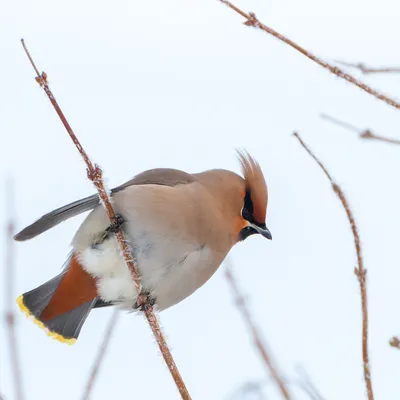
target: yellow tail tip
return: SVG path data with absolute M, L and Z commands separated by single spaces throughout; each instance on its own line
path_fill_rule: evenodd
M 74 344 L 77 340 L 74 338 L 66 338 L 59 334 L 53 331 L 50 331 L 44 324 L 44 323 L 37 319 L 30 311 L 26 306 L 24 303 L 23 299 L 23 295 L 20 295 L 17 299 L 16 301 L 21 311 L 38 326 L 43 330 L 44 330 L 47 335 L 56 340 L 63 343 L 70 345 Z

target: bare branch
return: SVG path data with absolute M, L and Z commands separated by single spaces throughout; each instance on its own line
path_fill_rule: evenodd
M 324 400 L 324 398 L 311 379 L 309 375 L 303 367 L 297 367 L 297 372 L 300 378 L 299 380 L 299 384 L 305 392 L 309 395 L 312 400 Z
M 302 368 L 300 373 L 298 371 L 299 377 L 281 376 L 280 378 L 286 386 L 291 386 L 294 388 L 298 388 L 304 392 L 311 400 L 324 400 L 323 396 L 320 393 L 313 384 L 311 380 L 305 371 Z M 267 380 L 257 381 L 248 381 L 243 384 L 230 396 L 227 398 L 232 399 L 240 398 L 240 399 L 244 396 L 258 394 L 260 399 L 263 398 L 264 400 L 264 386 L 268 386 L 271 384 L 276 384 L 274 379 L 268 378 Z
M 344 128 L 351 131 L 361 134 L 364 130 L 360 128 L 343 121 L 324 113 L 321 113 L 320 116 L 321 118 L 331 122 Z
M 370 139 L 379 141 L 387 143 L 396 145 L 400 145 L 400 140 L 398 139 L 390 138 L 378 135 L 369 130 L 366 130 L 360 133 L 360 137 L 363 139 Z
M 243 316 L 246 325 L 252 334 L 255 346 L 264 362 L 268 372 L 272 377 L 279 388 L 282 395 L 286 400 L 290 399 L 289 393 L 277 370 L 275 363 L 272 360 L 267 350 L 267 346 L 261 338 L 261 335 L 253 320 L 244 298 L 239 289 L 231 270 L 231 266 L 227 264 L 225 275 L 233 291 L 237 306 Z
M 400 145 L 400 140 L 379 135 L 368 129 L 364 129 L 358 128 L 346 122 L 340 120 L 331 116 L 321 113 L 320 117 L 344 128 L 358 133 L 359 137 L 362 139 L 369 139 L 376 140 L 391 144 Z
M 400 341 L 398 337 L 394 336 L 389 342 L 390 346 L 391 346 L 400 350 Z
M 115 308 L 109 321 L 100 347 L 99 348 L 96 358 L 93 364 L 91 372 L 82 398 L 84 400 L 89 400 L 96 378 L 97 378 L 100 367 L 105 355 L 114 332 L 119 315 L 119 310 Z
M 368 74 L 387 73 L 400 73 L 400 68 L 396 67 L 369 67 L 362 63 L 353 63 L 345 62 L 337 60 L 335 62 L 344 66 L 352 68 L 358 69 L 364 74 Z
M 262 387 L 266 382 L 262 381 L 247 381 L 226 398 L 229 400 L 238 400 L 250 398 L 256 398 L 259 400 L 267 400 Z
M 123 256 L 132 276 L 138 296 L 137 300 L 138 306 L 141 306 L 152 330 L 164 359 L 179 391 L 183 400 L 190 399 L 190 396 L 177 367 L 163 335 L 157 318 L 153 311 L 153 308 L 148 301 L 147 296 L 142 293 L 142 288 L 139 275 L 134 264 L 129 246 L 123 231 L 120 228 L 115 234 L 121 248 Z M 37 75 L 36 80 L 45 92 L 53 106 L 68 133 L 84 160 L 87 166 L 87 172 L 88 178 L 92 181 L 98 192 L 100 198 L 109 218 L 111 223 L 115 222 L 117 218 L 112 206 L 109 196 L 105 188 L 102 178 L 102 171 L 99 166 L 92 163 L 79 141 L 68 122 L 49 87 L 47 79 L 47 75 L 44 71 L 40 74 L 25 44 L 23 38 L 21 41 L 25 51 Z
M 223 3 L 246 19 L 245 25 L 258 28 L 271 35 L 290 46 L 301 53 L 308 58 L 337 76 L 356 86 L 373 96 L 400 110 L 400 103 L 397 101 L 381 93 L 349 74 L 344 72 L 336 66 L 330 64 L 308 51 L 293 41 L 262 23 L 257 19 L 255 14 L 251 12 L 247 13 L 237 7 L 227 0 L 219 0 Z
M 5 314 L 8 330 L 9 349 L 10 354 L 16 399 L 21 400 L 23 399 L 22 379 L 18 345 L 16 334 L 14 306 L 14 278 L 16 269 L 14 245 L 14 239 L 13 241 L 15 222 L 14 220 L 15 216 L 14 208 L 15 202 L 13 182 L 10 178 L 7 184 L 6 193 L 7 197 L 6 202 L 6 214 L 9 219 L 6 229 L 6 237 L 7 243 L 6 248 L 5 271 L 5 289 L 4 287 L 6 310 Z
M 334 182 L 331 176 L 320 160 L 316 157 L 303 141 L 298 133 L 293 133 L 303 147 L 308 153 L 318 164 L 322 169 L 332 185 L 333 190 L 339 198 L 345 210 L 353 235 L 357 258 L 358 267 L 354 268 L 354 272 L 357 277 L 360 287 L 362 311 L 362 350 L 364 377 L 368 398 L 370 400 L 374 400 L 369 359 L 368 342 L 368 316 L 367 299 L 366 270 L 364 267 L 360 240 L 355 220 L 346 198 L 340 186 Z

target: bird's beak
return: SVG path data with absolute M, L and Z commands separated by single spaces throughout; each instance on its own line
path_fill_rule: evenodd
M 270 240 L 272 240 L 272 235 L 268 228 L 267 228 L 265 224 L 261 225 L 261 226 L 251 223 L 250 222 L 250 226 L 254 229 L 260 234 L 264 237 Z

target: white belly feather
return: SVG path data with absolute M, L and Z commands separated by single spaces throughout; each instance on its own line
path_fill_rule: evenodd
M 179 302 L 191 294 L 210 278 L 220 264 L 214 265 L 211 258 L 209 249 L 205 246 L 197 246 L 173 243 L 173 241 L 159 237 L 151 237 L 147 234 L 136 234 L 132 242 L 136 244 L 133 247 L 134 260 L 139 271 L 144 289 L 149 292 L 156 302 L 160 310 L 165 309 Z M 79 260 L 86 271 L 96 278 L 98 293 L 102 300 L 118 302 L 125 307 L 131 308 L 136 301 L 137 293 L 129 270 L 121 256 L 117 240 L 112 236 L 101 244 L 87 248 L 79 254 Z
M 208 196 L 206 192 L 196 192 L 187 185 L 177 189 L 147 185 L 145 186 L 132 186 L 116 194 L 113 199 L 114 207 L 125 219 L 123 229 L 131 247 L 135 263 L 139 271 L 143 287 L 155 300 L 160 309 L 165 309 L 179 302 L 191 294 L 208 280 L 218 268 L 232 245 L 226 232 L 207 230 L 208 234 L 201 236 L 195 234 L 197 223 L 204 223 L 205 227 L 214 226 L 215 221 L 208 209 L 199 213 L 201 195 Z M 130 272 L 121 256 L 118 243 L 112 234 L 101 243 L 93 245 L 103 234 L 110 222 L 101 206 L 97 207 L 88 216 L 76 234 L 73 243 L 74 250 L 86 271 L 96 278 L 98 294 L 105 301 L 119 302 L 129 307 L 135 303 L 137 295 Z M 213 248 L 215 240 L 226 236 L 226 240 L 217 253 Z M 178 202 L 174 196 L 181 194 L 184 201 Z M 186 219 L 182 215 L 182 207 L 186 207 Z

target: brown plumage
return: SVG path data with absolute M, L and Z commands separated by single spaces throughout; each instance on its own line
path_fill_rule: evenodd
M 216 271 L 234 245 L 254 234 L 259 234 L 268 239 L 273 238 L 265 223 L 268 196 L 266 183 L 260 166 L 248 153 L 239 152 L 238 156 L 242 169 L 243 177 L 231 171 L 220 169 L 191 174 L 175 169 L 155 169 L 143 172 L 124 184 L 110 191 L 114 209 L 123 221 L 122 228 L 132 250 L 132 254 L 140 275 L 144 291 L 148 293 L 160 310 L 166 309 L 185 299 L 205 283 Z M 67 219 L 86 211 L 92 210 L 77 231 L 72 242 L 73 254 L 66 269 L 58 276 L 21 296 L 18 301 L 22 310 L 31 315 L 57 339 L 71 343 L 76 339 L 85 320 L 92 308 L 108 305 L 118 305 L 131 310 L 137 298 L 137 293 L 129 270 L 122 258 L 115 236 L 109 228 L 110 222 L 97 196 L 90 196 L 48 213 L 15 236 L 16 240 L 27 240 L 40 234 Z
M 268 198 L 268 194 L 267 187 L 263 173 L 259 164 L 248 152 L 238 151 L 238 156 L 241 166 L 243 175 L 245 179 L 246 191 L 250 192 L 251 199 L 254 207 L 253 214 L 255 220 L 260 223 L 265 223 Z
M 44 322 L 50 320 L 70 311 L 79 306 L 89 301 L 94 300 L 97 296 L 97 291 L 95 279 L 87 272 L 83 268 L 78 261 L 75 255 L 73 255 L 67 268 L 67 271 L 60 282 L 49 303 L 40 314 L 40 320 Z

